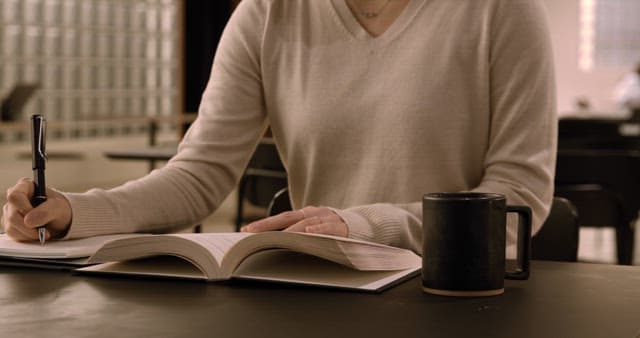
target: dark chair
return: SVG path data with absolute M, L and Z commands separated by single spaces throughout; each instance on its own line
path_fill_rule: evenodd
M 616 243 L 617 259 L 619 264 L 630 265 L 633 259 L 635 224 L 640 208 L 640 135 L 636 132 L 628 132 L 630 126 L 632 131 L 638 127 L 638 120 L 635 115 L 630 119 L 560 119 L 559 124 L 558 152 L 555 183 L 557 196 L 563 196 L 572 201 L 578 210 L 580 226 L 613 226 L 616 231 Z
M 16 121 L 20 119 L 23 113 L 23 109 L 41 85 L 34 83 L 19 83 L 13 87 L 11 91 L 2 102 L 0 108 L 0 120 L 4 122 Z
M 283 188 L 274 195 L 267 208 L 267 215 L 270 216 L 276 215 L 283 212 L 287 211 L 292 210 L 290 199 L 288 192 L 288 188 Z
M 244 208 L 245 201 L 255 206 L 266 208 L 269 204 L 276 193 L 287 186 L 288 181 L 286 171 L 279 157 L 275 144 L 270 139 L 265 138 L 260 143 L 256 149 L 240 181 L 238 189 L 237 211 L 235 224 L 238 231 L 245 221 Z
M 566 199 L 561 197 L 554 197 L 550 212 L 542 227 L 532 239 L 532 259 L 558 261 L 577 262 L 579 239 L 579 231 L 578 214 L 573 203 Z
M 559 149 L 556 169 L 555 190 L 555 195 L 567 198 L 575 205 L 578 212 L 580 226 L 614 227 L 616 232 L 616 248 L 618 264 L 631 265 L 633 260 L 635 232 L 635 224 L 640 208 L 640 152 L 628 150 L 605 150 L 587 149 L 579 150 Z
M 565 197 L 574 204 L 578 212 L 578 222 L 580 226 L 589 227 L 614 227 L 616 234 L 616 250 L 618 263 L 628 265 L 632 264 L 634 234 L 633 227 L 633 221 L 626 220 L 622 198 L 615 191 L 598 184 L 566 184 L 556 186 L 556 195 Z
M 633 109 L 632 112 L 631 116 L 630 121 L 636 123 L 640 123 L 640 109 Z

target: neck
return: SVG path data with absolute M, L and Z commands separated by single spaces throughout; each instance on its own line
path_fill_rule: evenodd
M 356 15 L 365 19 L 372 19 L 376 18 L 386 11 L 392 1 L 393 0 L 351 0 L 350 6 Z
M 345 0 L 347 5 L 357 20 L 366 31 L 373 36 L 376 37 L 385 32 L 398 17 L 411 0 L 371 0 L 367 1 L 363 0 Z M 363 14 L 368 12 L 375 13 L 371 15 Z

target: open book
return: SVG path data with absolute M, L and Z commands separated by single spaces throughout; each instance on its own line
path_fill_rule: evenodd
M 115 235 L 99 236 L 87 238 L 61 241 L 57 240 L 52 240 L 43 245 L 36 242 L 17 242 L 11 239 L 6 234 L 0 234 L 0 265 L 21 266 L 58 269 L 71 269 L 89 265 L 89 257 L 94 253 L 105 243 L 111 240 L 133 236 L 139 236 L 130 234 L 120 235 Z
M 100 245 L 86 262 L 94 265 L 75 270 L 81 272 L 198 279 L 210 281 L 237 279 L 249 279 L 315 285 L 371 291 L 380 291 L 418 273 L 421 266 L 421 258 L 411 251 L 379 244 L 332 236 L 290 232 L 265 232 L 261 233 L 222 233 L 150 235 L 122 235 L 118 238 L 112 238 Z M 44 247 L 63 242 L 47 242 Z M 37 251 L 45 249 L 37 245 Z M 4 254 L 0 246 L 0 255 Z

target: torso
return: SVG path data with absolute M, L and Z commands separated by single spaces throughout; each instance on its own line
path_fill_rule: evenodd
M 265 102 L 274 136 L 290 174 L 291 196 L 295 206 L 314 204 L 340 207 L 381 202 L 404 203 L 419 199 L 423 191 L 465 190 L 478 184 L 482 170 L 482 158 L 487 147 L 489 114 L 488 89 L 475 83 L 488 84 L 486 52 L 478 43 L 485 41 L 480 20 L 467 24 L 469 18 L 488 6 L 471 11 L 467 5 L 452 6 L 448 1 L 402 0 L 405 6 L 380 36 L 374 37 L 357 23 L 345 0 L 272 2 L 261 50 L 261 63 L 267 65 L 260 74 L 264 85 Z M 447 18 L 453 11 L 464 24 L 456 24 Z M 452 39 L 441 33 L 443 25 L 451 35 L 464 38 Z M 435 19 L 425 20 L 426 15 Z

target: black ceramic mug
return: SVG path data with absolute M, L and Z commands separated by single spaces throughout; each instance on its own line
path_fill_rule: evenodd
M 507 206 L 505 196 L 499 194 L 468 192 L 459 193 L 438 193 L 426 194 L 423 198 L 423 250 L 422 275 L 423 291 L 434 294 L 453 296 L 490 296 L 504 293 L 504 278 L 526 280 L 529 276 L 530 245 L 531 231 L 531 209 L 526 206 Z M 506 219 L 509 212 L 518 213 L 518 239 L 517 248 L 518 268 L 511 272 L 505 272 Z

